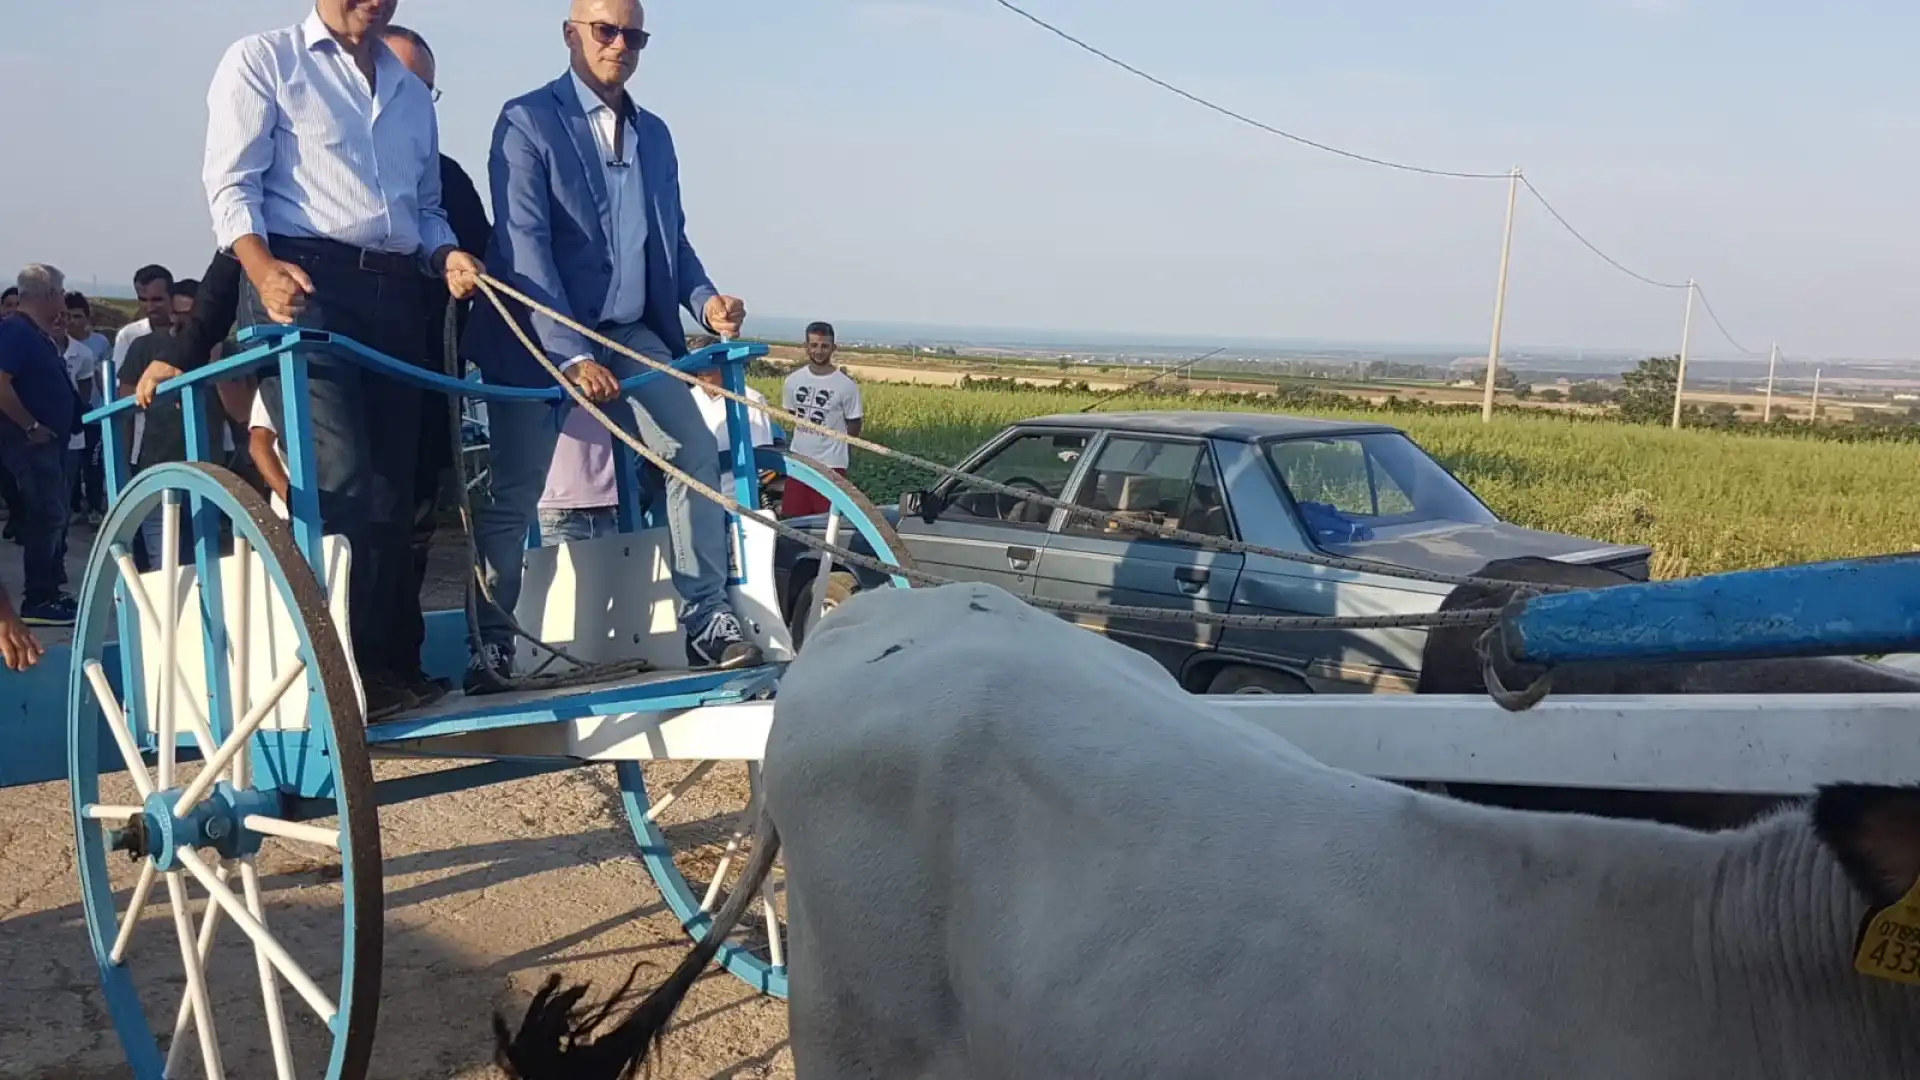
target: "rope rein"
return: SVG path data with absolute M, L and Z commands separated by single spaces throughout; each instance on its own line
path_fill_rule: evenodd
M 1009 486 L 818 424 L 772 405 L 716 386 L 718 395 L 781 421 L 880 456 L 980 488 L 1066 512 L 1070 518 L 1080 518 L 1220 552 L 1257 555 L 1332 569 L 1453 586 L 1509 587 L 1511 581 L 1417 570 L 1376 561 L 1285 550 L 1181 529 L 1174 526 L 1136 520 L 1077 505 L 1030 489 Z M 517 335 L 564 387 L 572 385 L 507 314 L 494 291 L 614 352 L 693 387 L 701 385 L 697 377 L 643 355 L 557 311 L 487 274 L 479 283 Z M 1571 586 L 1542 586 L 1544 592 L 1575 591 Z
M 608 417 L 546 354 L 512 316 L 500 296 L 506 295 L 581 333 L 602 346 L 693 385 L 708 389 L 696 378 L 587 329 L 488 276 L 481 277 L 479 287 L 526 350 L 575 402 L 623 444 L 663 473 L 725 509 L 838 562 L 905 579 L 913 585 L 940 586 L 956 581 L 912 568 L 897 566 L 825 541 L 743 504 L 681 470 Z M 1369 616 L 1255 616 L 1029 598 L 1034 606 L 1065 613 L 1147 621 L 1180 622 L 1250 630 L 1401 629 L 1492 626 L 1503 614 L 1495 608 Z M 722 396 L 804 428 L 924 468 L 976 482 L 966 474 L 838 432 L 721 388 Z M 1052 505 L 1126 524 L 1139 524 L 1173 539 L 1195 538 L 1193 542 L 1234 544 L 1217 550 L 1240 550 L 1298 561 L 1322 559 L 1170 529 L 1132 522 L 1049 499 Z M 1426 575 L 1389 566 L 1391 575 L 1441 583 L 1485 584 L 1506 587 L 1512 583 L 1476 578 Z M 1341 568 L 1383 573 L 1372 561 L 1325 559 Z M 1041 502 L 1032 491 L 1008 488 L 1006 492 Z M 824 465 L 785 451 L 825 473 Z

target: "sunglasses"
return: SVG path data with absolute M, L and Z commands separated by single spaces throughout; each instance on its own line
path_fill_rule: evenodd
M 643 29 L 631 27 L 622 27 L 602 22 L 586 22 L 578 20 L 568 20 L 577 25 L 586 26 L 590 28 L 596 41 L 603 46 L 611 45 L 619 39 L 628 50 L 639 51 L 644 49 L 650 39 L 650 33 Z

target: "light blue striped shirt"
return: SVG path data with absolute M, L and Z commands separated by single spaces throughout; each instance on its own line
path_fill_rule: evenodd
M 249 36 L 231 46 L 221 61 L 208 92 L 209 120 L 203 174 L 218 246 L 226 248 L 245 235 L 323 238 L 378 251 L 425 255 L 457 243 L 442 206 L 437 123 L 429 90 L 382 44 L 376 46 L 376 80 L 372 89 L 349 54 L 334 40 L 316 11 L 298 26 Z

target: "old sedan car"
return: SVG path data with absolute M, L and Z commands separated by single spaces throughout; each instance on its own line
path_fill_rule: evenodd
M 1223 411 L 1048 415 L 1018 423 L 988 441 L 963 462 L 958 471 L 1111 514 L 1288 551 L 1323 553 L 1451 574 L 1472 574 L 1493 559 L 1528 556 L 1604 566 L 1644 580 L 1651 550 L 1529 529 L 1502 521 L 1461 482 L 1400 430 L 1388 425 Z M 990 582 L 1022 597 L 1253 615 L 1366 615 L 1434 611 L 1450 590 L 1444 585 L 1217 550 L 1130 533 L 1110 521 L 1085 519 L 949 477 L 883 510 L 922 570 L 948 578 Z M 1150 655 L 1196 693 L 1410 692 L 1418 676 L 1425 630 L 1261 631 L 1073 613 L 1064 616 Z M 819 556 L 782 537 L 775 562 L 789 613 L 802 610 L 802 594 L 818 578 Z M 876 572 L 836 567 L 829 580 L 830 603 L 883 580 Z M 792 521 L 818 535 L 825 516 Z

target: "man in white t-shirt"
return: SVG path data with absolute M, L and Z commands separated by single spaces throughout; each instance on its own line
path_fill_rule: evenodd
M 93 353 L 94 363 L 88 375 L 93 389 L 86 403 L 88 410 L 99 409 L 105 402 L 105 374 L 111 362 L 113 346 L 106 337 L 95 330 L 90 300 L 81 292 L 73 291 L 66 296 L 67 326 L 69 336 L 85 345 Z M 84 515 L 91 523 L 98 524 L 106 512 L 101 431 L 101 424 L 85 425 L 83 436 L 85 443 L 80 480 L 76 487 L 73 508 L 77 516 Z
M 856 437 L 861 433 L 863 413 L 859 386 L 832 362 L 836 347 L 834 328 L 827 322 L 814 322 L 807 327 L 805 344 L 809 363 L 790 374 L 784 382 L 783 409 L 815 424 Z M 816 460 L 844 478 L 849 462 L 849 449 L 846 443 L 806 429 L 795 430 L 790 446 L 793 453 Z M 826 496 L 793 479 L 788 480 L 782 497 L 781 516 L 788 518 L 823 513 L 831 509 Z

